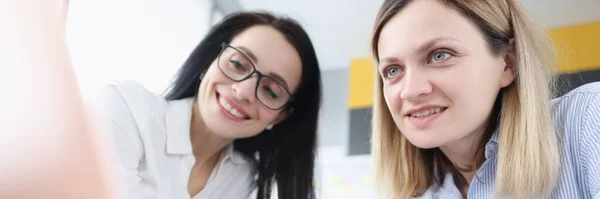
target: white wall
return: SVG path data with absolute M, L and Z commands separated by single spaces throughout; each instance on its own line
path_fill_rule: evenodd
M 339 69 L 335 70 L 321 71 L 322 85 L 322 101 L 319 119 L 319 139 L 319 146 L 337 146 L 345 148 L 348 146 L 349 140 L 349 120 L 348 95 L 348 69 Z
M 209 0 L 103 0 L 99 1 L 79 0 L 70 0 L 67 27 L 67 43 L 78 82 L 84 98 L 88 97 L 98 91 L 108 83 L 121 80 L 135 80 L 155 92 L 162 93 L 177 70 L 193 49 L 204 36 L 209 27 L 211 4 Z
M 333 146 L 320 146 L 318 154 L 318 160 L 319 166 L 316 171 L 317 175 L 318 198 L 323 199 L 375 199 L 379 198 L 376 191 L 374 181 L 374 169 L 370 155 L 352 156 L 347 156 L 347 149 L 343 147 Z
M 535 18 L 545 26 L 550 28 L 574 25 L 596 21 L 600 20 L 600 0 L 546 0 L 542 1 L 536 0 L 521 0 L 522 4 L 528 9 Z
M 348 105 L 348 71 L 345 67 L 340 69 L 322 71 L 323 89 L 323 101 L 319 121 L 319 148 L 317 156 L 318 166 L 316 173 L 318 192 L 319 198 L 328 199 L 335 199 L 339 198 L 348 199 L 376 199 L 377 197 L 374 187 L 373 178 L 374 172 L 370 155 L 348 156 L 350 111 Z
M 360 57 L 370 56 L 369 46 L 372 29 L 378 10 L 384 0 L 239 0 L 242 5 L 247 9 L 252 10 L 266 10 L 278 14 L 288 16 L 298 21 L 305 28 L 312 40 L 319 60 L 320 65 L 324 71 L 343 68 L 347 68 L 351 60 Z

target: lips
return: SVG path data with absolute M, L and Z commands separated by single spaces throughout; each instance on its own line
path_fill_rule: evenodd
M 405 115 L 408 119 L 415 127 L 419 128 L 423 128 L 442 115 L 447 109 L 447 107 L 432 105 L 427 105 L 429 106 L 425 106 L 414 109 L 412 109 L 406 112 Z
M 412 117 L 416 117 L 420 118 L 429 116 L 430 115 L 438 113 L 445 110 L 447 108 L 433 108 L 429 109 L 422 111 L 409 114 Z
M 444 111 L 448 108 L 447 107 L 435 105 L 426 105 L 428 106 L 424 106 L 417 108 L 411 109 L 405 112 L 405 116 L 418 117 L 426 116 Z
M 230 119 L 234 120 L 235 121 L 242 121 L 250 119 L 250 118 L 246 111 L 240 106 L 231 99 L 225 96 L 220 95 L 218 92 L 216 94 L 217 102 L 219 105 L 221 112 Z

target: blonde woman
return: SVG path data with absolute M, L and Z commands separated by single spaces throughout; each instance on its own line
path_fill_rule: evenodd
M 493 198 L 497 197 L 538 198 L 600 198 L 600 111 L 600 83 L 593 83 L 582 86 L 559 98 L 550 101 L 553 69 L 552 52 L 543 30 L 536 25 L 517 0 L 476 1 L 444 0 L 385 0 L 376 19 L 372 48 L 377 64 L 376 92 L 374 106 L 372 151 L 376 164 L 377 181 L 384 195 L 391 198 Z

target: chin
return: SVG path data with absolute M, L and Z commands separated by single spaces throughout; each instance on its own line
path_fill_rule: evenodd
M 434 143 L 428 142 L 430 143 L 426 142 L 411 142 L 415 147 L 423 149 L 429 149 L 436 148 L 440 146 L 441 146 L 441 145 Z
M 255 136 L 259 134 L 260 132 L 255 133 L 249 132 L 248 128 L 244 129 L 222 128 L 219 128 L 214 130 L 213 129 L 214 135 L 215 134 L 220 137 L 231 139 L 236 139 L 247 138 Z
M 438 147 L 443 145 L 444 144 L 442 140 L 439 140 L 439 136 L 418 136 L 426 134 L 423 132 L 416 132 L 416 133 L 412 135 L 408 135 L 408 137 L 405 133 L 405 138 L 413 145 L 416 147 L 423 149 L 430 149 Z M 418 134 L 420 135 L 415 135 Z

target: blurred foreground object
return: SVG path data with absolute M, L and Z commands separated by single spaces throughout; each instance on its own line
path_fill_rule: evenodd
M 67 53 L 65 42 L 66 3 L 62 0 L 0 0 L 0 98 L 0 198 L 20 199 L 29 198 L 70 199 L 106 199 L 115 198 L 109 168 L 96 136 L 92 130 L 90 120 L 83 105 Z

